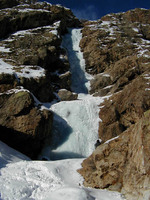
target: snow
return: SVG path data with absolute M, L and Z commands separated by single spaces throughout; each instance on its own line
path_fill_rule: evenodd
M 111 22 L 109 21 L 102 21 L 101 26 L 103 26 L 108 25 L 106 26 L 110 25 Z
M 18 67 L 20 71 L 21 72 L 15 72 L 19 78 L 20 77 L 31 78 L 33 78 L 31 77 L 36 78 L 45 76 L 45 70 L 39 66 L 20 66 Z
M 31 34 L 30 30 L 21 30 L 23 31 L 18 31 L 11 35 L 14 36 L 23 36 L 27 34 Z
M 106 73 L 101 73 L 99 74 L 105 77 L 110 77 L 110 75 Z
M 144 78 L 146 79 L 150 79 L 150 74 L 144 74 Z
M 2 73 L 11 74 L 15 74 L 16 77 L 19 81 L 19 77 L 32 78 L 37 78 L 45 76 L 45 70 L 39 66 L 22 66 L 24 65 L 17 67 L 18 66 L 13 66 L 5 62 L 1 59 L 0 60 L 0 74 Z
M 37 9 L 25 8 L 26 9 L 22 8 L 24 9 L 18 9 L 18 12 L 24 13 L 25 12 L 46 12 L 50 13 L 50 11 L 43 9 Z
M 139 31 L 139 29 L 137 28 L 132 28 L 134 31 L 138 33 Z
M 0 95 L 5 94 L 11 94 L 21 92 L 26 92 L 30 93 L 29 90 L 25 89 L 21 86 L 19 86 L 19 88 L 12 89 L 8 90 L 5 92 L 4 93 L 0 93 Z
M 150 57 L 150 55 L 147 55 L 145 54 L 150 52 L 146 49 L 143 49 L 139 51 L 137 56 L 139 57 L 143 56 L 146 57 Z
M 54 112 L 54 117 L 52 137 L 41 153 L 41 157 L 46 158 L 50 161 L 30 161 L 30 159 L 0 142 L 0 199 L 3 200 L 62 200 L 75 200 L 122 200 L 121 194 L 117 192 L 111 192 L 107 190 L 100 190 L 89 188 L 85 188 L 83 185 L 83 178 L 78 174 L 77 169 L 80 169 L 84 158 L 90 155 L 94 149 L 94 145 L 98 138 L 99 110 L 100 109 L 99 105 L 103 102 L 105 98 L 109 98 L 111 96 L 99 97 L 94 97 L 88 94 L 88 91 L 90 87 L 90 81 L 93 77 L 86 73 L 85 72 L 85 63 L 82 52 L 80 51 L 79 42 L 82 36 L 81 29 L 70 29 L 68 35 L 64 36 L 63 41 L 63 45 L 68 51 L 69 60 L 71 64 L 72 80 L 72 91 L 78 93 L 78 100 L 61 102 L 53 104 L 51 103 L 44 104 L 47 108 Z M 0 60 L 0 72 L 5 71 L 12 73 L 14 73 L 12 66 Z M 29 70 L 26 66 L 20 70 Z M 41 103 L 35 98 L 36 104 Z M 34 72 L 29 71 L 34 76 L 35 76 Z M 16 72 L 17 76 L 21 75 Z M 22 72 L 24 76 L 25 71 Z
M 49 31 L 53 34 L 58 36 L 58 32 L 57 29 L 58 29 L 60 25 L 60 21 L 55 22 L 53 25 L 51 25 L 43 26 L 31 29 L 18 31 L 11 35 L 14 36 L 25 37 L 23 36 L 28 34 L 28 35 L 32 34 L 33 31 L 35 35 L 35 31 L 42 29 L 51 29 Z M 6 41 L 8 41 L 7 39 Z
M 72 90 L 77 93 L 88 93 L 88 90 L 90 87 L 89 79 L 90 81 L 93 77 L 85 72 L 85 61 L 83 58 L 83 54 L 80 49 L 79 44 L 82 37 L 81 29 L 69 29 L 69 33 L 64 36 L 63 39 L 62 46 L 66 49 L 67 49 L 69 61 L 71 66 L 70 65 L 72 76 Z
M 51 106 L 51 110 L 55 113 L 54 118 L 53 132 L 53 136 L 51 140 L 51 148 L 46 147 L 46 150 L 42 154 L 52 160 L 76 157 L 86 157 L 90 155 L 93 151 L 95 147 L 93 146 L 98 138 L 98 128 L 99 120 L 98 116 L 99 112 L 99 108 L 98 105 L 104 100 L 97 97 L 93 97 L 89 95 L 82 95 L 78 96 L 83 99 L 75 101 L 67 101 L 58 103 Z
M 105 144 L 107 144 L 112 141 L 118 138 L 119 138 L 119 136 L 115 136 L 117 137 L 111 138 L 111 139 L 106 141 Z
M 81 163 L 84 159 L 76 159 L 57 161 L 32 161 L 27 157 L 16 151 L 4 144 L 5 143 L 0 142 L 0 147 L 1 151 L 0 156 L 0 199 L 3 200 L 49 200 L 64 200 L 68 199 L 73 200 L 94 200 L 122 200 L 121 195 L 117 192 L 112 192 L 105 190 L 98 190 L 90 188 L 86 188 L 82 185 L 83 179 L 76 171 L 81 167 Z
M 14 163 L 24 160 L 31 160 L 28 157 L 22 154 L 11 148 L 7 145 L 0 141 L 0 168 L 4 167 L 5 166 L 9 163 L 13 163 L 16 162 Z
M 0 48 L 0 52 L 7 52 L 5 53 L 11 52 L 10 49 L 11 48 L 7 48 L 2 46 Z
M 99 105 L 103 102 L 105 97 L 94 97 L 88 94 L 88 90 L 90 85 L 90 81 L 93 77 L 86 73 L 85 72 L 85 62 L 82 52 L 80 51 L 79 42 L 82 36 L 81 29 L 69 29 L 69 34 L 64 36 L 62 45 L 66 48 L 68 53 L 72 75 L 72 91 L 78 93 L 78 100 L 70 101 L 63 101 L 52 105 L 49 109 L 54 112 L 54 116 L 53 129 L 51 143 L 47 145 L 41 154 L 41 156 L 48 158 L 50 160 L 54 160 L 70 158 L 81 158 L 89 156 L 93 152 L 95 148 L 95 144 L 98 138 L 99 116 Z M 105 76 L 110 76 L 107 74 L 102 74 Z

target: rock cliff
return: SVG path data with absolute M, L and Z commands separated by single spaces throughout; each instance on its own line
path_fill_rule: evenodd
M 103 17 L 97 21 L 88 21 L 84 23 L 83 36 L 80 45 L 83 51 L 86 63 L 86 68 L 89 73 L 94 75 L 94 79 L 91 82 L 91 89 L 90 93 L 96 96 L 105 96 L 106 100 L 100 106 L 100 114 L 99 135 L 102 144 L 96 148 L 92 155 L 83 162 L 82 167 L 79 171 L 83 176 L 85 181 L 85 186 L 121 191 L 127 199 L 134 200 L 149 200 L 150 196 L 150 148 L 149 150 L 150 142 L 149 116 L 150 108 L 150 22 L 150 10 L 142 9 L 135 9 L 124 13 L 110 14 Z
M 0 139 L 14 148 L 34 159 L 36 159 L 44 144 L 44 142 L 47 138 L 51 139 L 51 130 L 53 119 L 53 114 L 49 111 L 41 107 L 42 103 L 40 102 L 49 102 L 58 98 L 57 92 L 61 89 L 66 89 L 69 95 L 73 95 L 70 90 L 71 82 L 71 74 L 69 70 L 69 64 L 66 52 L 61 46 L 62 35 L 67 32 L 67 27 L 75 27 L 80 25 L 79 21 L 73 14 L 71 10 L 58 5 L 55 6 L 45 2 L 41 2 L 26 0 L 4 0 L 0 2 L 0 63 Z

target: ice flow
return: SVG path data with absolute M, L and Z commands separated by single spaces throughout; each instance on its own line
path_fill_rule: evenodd
M 83 55 L 80 49 L 79 44 L 82 37 L 81 29 L 69 29 L 69 33 L 65 35 L 63 39 L 62 46 L 67 50 L 72 76 L 72 91 L 79 94 L 78 100 L 60 102 L 52 105 L 50 109 L 54 112 L 53 132 L 50 146 L 47 146 L 44 150 L 42 154 L 51 160 L 63 159 L 68 158 L 74 158 L 87 157 L 93 152 L 95 143 L 98 138 L 98 125 L 99 119 L 98 115 L 99 111 L 99 107 L 98 106 L 102 100 L 98 97 L 94 97 L 88 94 L 88 90 L 90 86 L 89 80 L 93 77 L 85 72 L 85 60 L 83 59 Z

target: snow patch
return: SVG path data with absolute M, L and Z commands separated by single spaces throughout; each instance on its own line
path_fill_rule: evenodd
M 5 91 L 7 92 L 1 93 L 0 94 L 0 95 L 7 94 L 7 95 L 20 92 L 26 92 L 30 93 L 29 90 L 25 89 L 24 88 L 19 86 L 19 88 L 12 89 L 10 90 Z
M 50 11 L 43 9 L 34 9 L 30 8 L 26 8 L 24 9 L 18 9 L 17 11 L 22 13 L 29 12 L 46 12 L 50 13 Z
M 134 31 L 138 33 L 139 31 L 139 29 L 137 28 L 132 28 Z
M 34 33 L 35 34 L 36 34 L 35 31 L 37 31 L 41 29 L 49 29 L 49 31 L 53 34 L 58 36 L 59 37 L 57 29 L 58 29 L 60 25 L 60 21 L 55 22 L 53 25 L 51 25 L 43 26 L 31 29 L 26 30 L 18 31 L 15 33 L 11 35 L 11 37 L 15 36 L 24 37 L 26 35 L 30 35 Z M 13 41 L 13 39 L 11 38 L 9 39 L 5 40 L 7 41 Z
M 18 66 L 13 66 L 5 62 L 1 59 L 0 60 L 0 74 L 4 73 L 7 74 L 15 74 L 16 77 L 19 81 L 19 77 L 32 78 L 37 78 L 45 76 L 45 69 L 44 69 L 39 66 L 22 66 L 24 65 Z
M 120 137 L 118 136 L 116 137 L 115 137 L 111 139 L 106 141 L 104 144 L 107 144 L 116 139 Z
M 7 48 L 2 46 L 0 48 L 0 52 L 4 52 L 7 53 L 11 52 L 10 49 L 11 48 Z

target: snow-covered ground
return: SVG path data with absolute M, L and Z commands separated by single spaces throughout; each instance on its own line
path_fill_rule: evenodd
M 66 35 L 64 38 L 63 46 L 68 49 L 68 54 L 71 65 L 71 70 L 73 74 L 73 79 L 72 90 L 79 94 L 78 100 L 74 101 L 67 101 L 54 104 L 48 108 L 54 112 L 53 140 L 52 141 L 51 148 L 47 145 L 40 156 L 47 157 L 50 161 L 31 161 L 30 159 L 0 142 L 0 200 L 76 200 L 122 200 L 121 194 L 104 190 L 98 190 L 90 188 L 85 188 L 83 185 L 83 178 L 78 174 L 77 169 L 81 168 L 81 164 L 84 158 L 90 155 L 94 149 L 94 144 L 98 137 L 99 109 L 99 105 L 104 99 L 102 98 L 94 97 L 88 94 L 88 89 L 90 86 L 89 81 L 92 77 L 84 72 L 85 70 L 85 63 L 79 47 L 79 42 L 82 36 L 80 29 L 70 30 L 70 34 Z M 62 159 L 64 158 L 73 158 L 71 159 Z
M 120 200 L 122 199 L 120 194 L 116 192 L 110 192 L 106 190 L 98 190 L 89 188 L 85 188 L 82 184 L 83 181 L 81 176 L 75 171 L 81 167 L 81 163 L 83 159 L 75 159 L 56 161 L 30 161 L 30 159 L 1 142 L 0 143 L 0 196 L 0 200 L 111 200 Z

